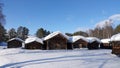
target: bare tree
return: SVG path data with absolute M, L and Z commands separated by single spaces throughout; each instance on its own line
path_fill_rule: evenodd
M 106 21 L 104 25 L 104 26 L 101 27 L 97 26 L 95 27 L 97 28 L 91 29 L 88 31 L 89 36 L 97 37 L 101 39 L 104 38 L 110 38 L 113 34 L 114 29 L 113 29 L 112 25 L 113 25 L 111 22 L 111 20 L 107 21 Z

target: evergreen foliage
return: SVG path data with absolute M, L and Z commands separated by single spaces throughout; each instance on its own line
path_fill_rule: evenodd
M 117 25 L 114 31 L 114 34 L 120 33 L 120 24 L 118 25 Z
M 29 33 L 29 29 L 26 27 L 20 26 L 19 28 L 18 26 L 17 33 L 17 37 L 23 39 L 21 40 L 25 40 L 27 37 Z
M 82 31 L 78 31 L 72 34 L 75 36 L 75 35 L 79 35 L 83 36 L 88 37 L 88 34 L 86 32 Z
M 6 31 L 3 25 L 0 23 L 0 43 L 2 41 L 6 41 Z
M 17 37 L 17 33 L 14 28 L 11 28 L 8 32 L 9 39 Z
M 37 30 L 36 35 L 37 37 L 42 38 L 50 34 L 50 31 L 48 31 L 42 28 L 41 28 Z
M 73 34 L 71 33 L 64 33 L 68 36 L 73 36 Z
M 6 31 L 4 27 L 5 21 L 5 16 L 3 14 L 3 10 L 2 12 L 3 8 L 2 10 L 3 4 L 3 2 L 2 4 L 0 0 L 0 43 L 2 41 L 6 41 L 7 39 L 6 35 Z

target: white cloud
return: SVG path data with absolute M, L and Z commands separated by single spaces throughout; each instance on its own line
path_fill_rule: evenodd
M 108 25 L 112 25 L 113 23 L 111 20 L 107 19 L 102 21 L 101 21 L 94 26 L 99 27 L 103 27 L 107 24 Z
M 107 19 L 110 19 L 114 21 L 120 21 L 120 14 L 116 14 L 111 16 Z
M 90 29 L 86 27 L 79 27 L 77 28 L 76 28 L 75 32 L 80 31 L 86 31 Z
M 109 17 L 107 18 L 109 19 L 106 19 L 97 23 L 95 26 L 98 27 L 104 27 L 106 25 L 104 24 L 111 25 L 116 21 L 120 21 L 120 14 L 116 14 L 114 15 L 113 15 Z M 106 22 L 107 22 L 107 23 L 106 24 Z

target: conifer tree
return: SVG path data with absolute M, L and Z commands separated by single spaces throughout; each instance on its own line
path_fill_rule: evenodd
M 37 37 L 42 38 L 48 35 L 49 33 L 50 35 L 50 31 L 48 31 L 42 28 L 41 28 L 37 30 L 36 35 Z
M 120 33 L 120 23 L 119 26 L 118 24 L 114 30 L 114 34 Z
M 14 28 L 11 28 L 8 32 L 9 39 L 17 37 L 17 33 Z
M 29 33 L 29 29 L 26 27 L 20 26 L 19 28 L 18 26 L 17 33 L 17 37 L 23 39 L 21 40 L 25 40 L 27 37 Z
M 3 14 L 3 10 L 2 12 L 3 8 L 2 10 L 3 4 L 3 2 L 2 4 L 0 0 L 0 42 L 3 41 L 7 40 L 6 39 L 6 31 L 4 27 L 5 21 L 5 16 Z

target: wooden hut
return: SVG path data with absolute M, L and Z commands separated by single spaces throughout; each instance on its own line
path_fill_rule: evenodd
M 39 38 L 35 37 L 30 36 L 32 37 L 28 37 L 25 41 L 25 45 L 24 48 L 27 49 L 42 49 L 43 45 L 43 41 Z
M 22 47 L 22 43 L 25 42 L 19 38 L 13 38 L 9 40 L 8 40 L 7 44 L 7 48 L 15 48 Z
M 73 48 L 87 48 L 88 42 L 88 41 L 85 37 L 81 36 L 72 36 L 72 38 L 71 36 L 69 40 L 72 44 Z
M 101 41 L 97 38 L 95 37 L 87 37 L 87 38 L 89 41 L 87 48 L 88 46 L 88 49 L 99 49 Z
M 100 48 L 103 49 L 112 49 L 112 46 L 110 44 L 110 39 L 101 39 L 101 41 Z
M 55 31 L 57 32 L 54 32 L 45 37 L 44 40 L 46 45 L 46 49 L 52 50 L 53 49 L 67 49 L 67 40 L 68 40 L 67 36 L 63 34 L 59 31 Z
M 111 38 L 112 51 L 112 54 L 120 55 L 120 32 L 119 34 L 113 35 Z

